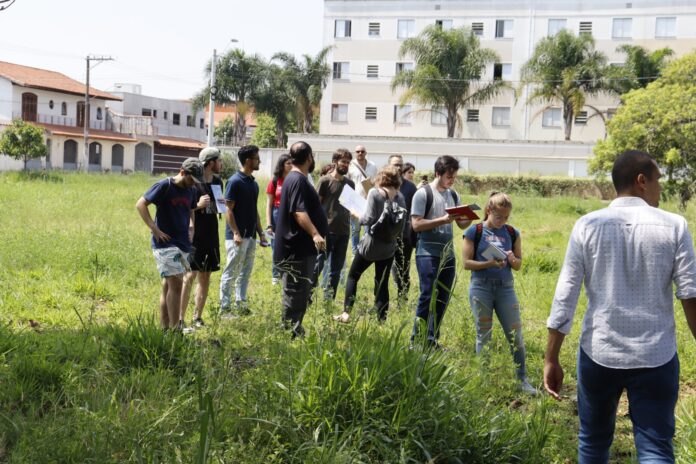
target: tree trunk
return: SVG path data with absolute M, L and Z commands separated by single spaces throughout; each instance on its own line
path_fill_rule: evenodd
M 284 129 L 282 124 L 278 122 L 276 122 L 276 148 L 283 148 L 285 145 L 285 134 Z
M 314 115 L 311 106 L 309 106 L 305 113 L 304 118 L 304 119 L 303 133 L 312 133 L 312 129 L 313 117 Z
M 565 140 L 570 142 L 571 138 L 572 126 L 574 114 L 574 110 L 572 105 L 569 101 L 564 104 L 563 111 L 564 126 L 565 136 Z
M 447 137 L 449 138 L 453 138 L 454 136 L 456 125 L 456 107 L 453 112 L 452 108 L 448 108 L 447 119 Z

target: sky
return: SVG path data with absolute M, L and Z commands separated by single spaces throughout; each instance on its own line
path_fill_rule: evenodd
M 188 99 L 205 86 L 204 68 L 214 49 L 220 52 L 240 47 L 247 53 L 257 53 L 268 59 L 276 52 L 285 51 L 295 55 L 316 54 L 322 47 L 323 0 L 123 0 L 106 2 L 101 0 L 16 0 L 14 4 L 0 13 L 0 60 L 60 72 L 81 82 L 85 81 L 85 55 L 112 56 L 114 61 L 103 62 L 91 68 L 90 85 L 104 91 L 114 90 L 114 83 L 133 83 L 142 85 L 142 94 L 163 98 Z

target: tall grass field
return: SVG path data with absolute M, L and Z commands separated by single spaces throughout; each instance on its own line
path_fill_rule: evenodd
M 371 313 L 373 276 L 370 270 L 361 278 L 353 322 L 340 326 L 330 318 L 341 310 L 343 287 L 332 305 L 317 297 L 306 315 L 306 339 L 291 342 L 280 326 L 280 287 L 271 285 L 271 249 L 258 248 L 249 291 L 251 315 L 232 320 L 217 319 L 219 272 L 213 274 L 209 301 L 204 314 L 207 327 L 187 336 L 162 332 L 158 325 L 159 278 L 150 248 L 149 232 L 134 209 L 135 202 L 157 178 L 142 175 L 52 174 L 42 176 L 8 173 L 0 175 L 0 416 L 0 463 L 576 463 L 577 427 L 575 360 L 585 300 L 582 296 L 572 333 L 566 338 L 561 360 L 566 372 L 563 401 L 557 402 L 544 395 L 529 397 L 517 392 L 511 355 L 497 321 L 489 351 L 479 358 L 474 353 L 475 330 L 468 300 L 469 273 L 460 264 L 461 232 L 456 235 L 458 266 L 456 286 L 442 329 L 443 351 L 408 350 L 419 282 L 414 264 L 411 271 L 412 286 L 409 301 L 398 305 L 395 286 L 391 285 L 392 302 L 387 322 L 381 326 Z M 510 223 L 521 229 L 524 263 L 514 282 L 522 309 L 530 381 L 541 389 L 547 318 L 570 231 L 579 216 L 607 205 L 601 200 L 564 197 L 545 198 L 516 194 Z M 696 344 L 688 329 L 679 303 L 675 303 L 682 376 L 675 447 L 680 463 L 696 463 Z M 636 462 L 626 398 L 621 399 L 611 460 L 615 463 Z M 459 190 L 463 201 L 485 204 L 485 198 Z M 692 205 L 683 213 L 694 228 L 696 211 Z M 676 201 L 665 200 L 663 208 L 678 212 Z M 264 219 L 265 195 L 261 193 L 258 206 Z M 259 180 L 262 193 L 267 181 Z

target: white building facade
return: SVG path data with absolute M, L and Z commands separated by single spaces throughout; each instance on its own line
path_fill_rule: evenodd
M 332 46 L 328 59 L 332 72 L 321 103 L 320 134 L 347 136 L 446 137 L 446 113 L 423 107 L 411 102 L 403 106 L 399 105 L 400 91 L 392 92 L 390 85 L 395 74 L 414 65 L 410 57 L 399 58 L 399 50 L 405 38 L 417 36 L 427 25 L 437 24 L 444 28 L 469 26 L 479 38 L 482 47 L 493 49 L 501 60 L 487 69 L 485 79 L 503 78 L 520 91 L 518 98 L 510 89 L 488 103 L 465 108 L 460 115 L 462 123 L 454 136 L 461 139 L 540 141 L 564 141 L 560 104 L 528 105 L 526 99 L 529 88 L 519 88 L 521 67 L 532 55 L 537 41 L 564 28 L 575 34 L 591 34 L 598 50 L 606 54 L 610 64 L 621 65 L 627 57 L 615 49 L 624 44 L 639 45 L 651 50 L 670 46 L 677 57 L 696 49 L 696 2 L 687 0 L 635 0 L 631 2 L 608 0 L 324 0 L 324 46 Z M 602 96 L 590 99 L 574 121 L 571 140 L 592 143 L 605 136 L 604 119 L 611 118 L 620 102 L 616 97 Z M 592 107 L 602 112 L 597 118 Z

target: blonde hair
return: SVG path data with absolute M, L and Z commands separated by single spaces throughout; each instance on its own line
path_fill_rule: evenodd
M 512 208 L 512 203 L 508 195 L 504 193 L 500 192 L 492 191 L 487 201 L 484 212 L 484 221 L 487 220 L 490 211 L 500 208 Z

